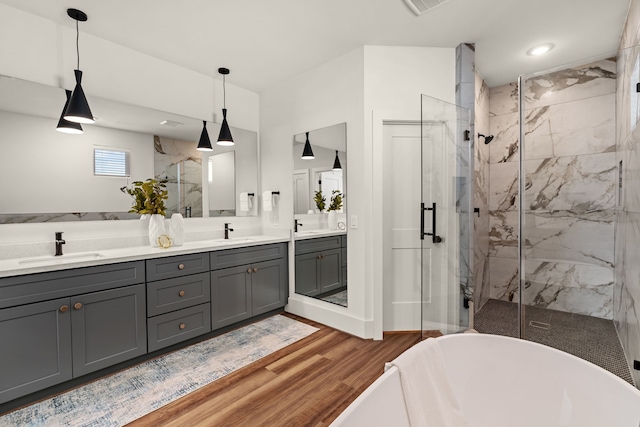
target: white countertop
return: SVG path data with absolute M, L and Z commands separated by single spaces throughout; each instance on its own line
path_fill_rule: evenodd
M 232 238 L 227 240 L 221 239 L 186 242 L 181 246 L 177 246 L 166 249 L 148 246 L 143 246 L 101 250 L 82 253 L 71 253 L 56 257 L 52 256 L 0 260 L 0 277 L 7 277 L 59 270 L 124 262 L 179 255 L 261 245 L 272 243 L 287 242 L 291 239 L 287 237 L 281 237 L 261 235 Z
M 294 233 L 294 239 L 297 240 L 309 239 L 329 236 L 338 235 L 345 235 L 347 234 L 346 230 L 317 229 L 312 230 L 307 230 Z

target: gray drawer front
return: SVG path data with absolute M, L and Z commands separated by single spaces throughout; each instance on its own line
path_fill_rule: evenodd
M 148 351 L 151 352 L 183 341 L 206 333 L 211 331 L 210 303 L 203 304 L 147 319 L 148 331 Z M 183 330 L 179 327 L 184 324 Z
M 340 248 L 342 245 L 342 235 L 335 235 L 337 236 L 332 236 L 299 240 L 295 241 L 295 255 L 303 254 L 325 250 Z
M 147 316 L 150 317 L 181 309 L 200 304 L 206 303 L 210 301 L 210 274 L 208 272 L 198 274 L 159 281 L 149 283 L 147 286 Z
M 209 258 L 207 253 L 192 254 L 163 258 L 152 259 L 146 261 L 147 277 L 147 282 L 172 278 L 181 276 L 209 271 Z
M 281 258 L 286 256 L 287 247 L 287 243 L 272 244 L 241 248 L 215 251 L 210 253 L 211 269 L 214 270 L 248 264 L 275 259 Z
M 4 278 L 0 279 L 0 308 L 3 308 L 53 299 L 116 288 L 145 282 L 145 274 L 144 261 L 131 262 L 73 269 Z

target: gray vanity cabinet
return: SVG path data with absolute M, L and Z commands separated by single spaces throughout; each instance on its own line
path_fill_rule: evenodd
M 30 393 L 72 379 L 71 338 L 71 318 L 69 310 L 70 298 L 64 298 L 0 310 L 0 337 L 1 341 L 0 360 L 0 404 Z
M 144 261 L 83 268 L 4 278 L 0 280 L 0 404 L 19 397 L 132 358 L 146 353 L 145 296 L 145 286 Z
M 285 306 L 288 294 L 287 248 L 285 243 L 275 244 L 211 252 L 211 295 L 212 329 L 217 329 Z
M 296 241 L 295 272 L 295 283 L 296 293 L 309 296 L 317 296 L 343 287 L 343 274 L 344 270 L 343 261 L 342 235 L 300 240 Z
M 147 276 L 147 308 L 148 348 L 149 352 L 155 351 L 207 333 L 211 331 L 209 253 L 198 253 L 155 259 L 146 260 Z

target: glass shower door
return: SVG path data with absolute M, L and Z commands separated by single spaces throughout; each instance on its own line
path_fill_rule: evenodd
M 471 151 L 469 110 L 422 94 L 421 141 L 421 203 L 420 207 L 421 229 L 421 327 L 423 336 L 452 333 L 468 328 L 469 324 L 470 275 L 471 185 L 471 173 L 473 169 Z

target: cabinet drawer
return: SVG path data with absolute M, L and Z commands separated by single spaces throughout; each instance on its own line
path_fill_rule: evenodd
M 295 253 L 296 255 L 309 253 L 340 248 L 342 245 L 342 235 L 337 235 L 335 236 L 328 236 L 326 237 L 297 240 L 295 243 Z
M 152 259 L 146 261 L 147 282 L 205 272 L 209 270 L 209 258 L 207 253 L 192 254 L 163 258 Z
M 186 340 L 206 333 L 211 331 L 210 303 L 206 303 L 200 305 L 165 314 L 147 319 L 148 333 L 148 351 L 151 352 Z
M 144 261 L 131 262 L 96 266 L 19 276 L 9 277 L 0 279 L 0 308 L 3 308 L 48 300 L 116 288 L 131 285 L 145 283 L 145 274 Z
M 210 274 L 206 272 L 198 274 L 159 281 L 149 283 L 147 286 L 147 316 L 150 317 L 208 302 L 210 301 Z
M 214 270 L 259 262 L 286 257 L 287 251 L 287 243 L 272 244 L 248 247 L 215 251 L 210 253 L 211 269 Z

